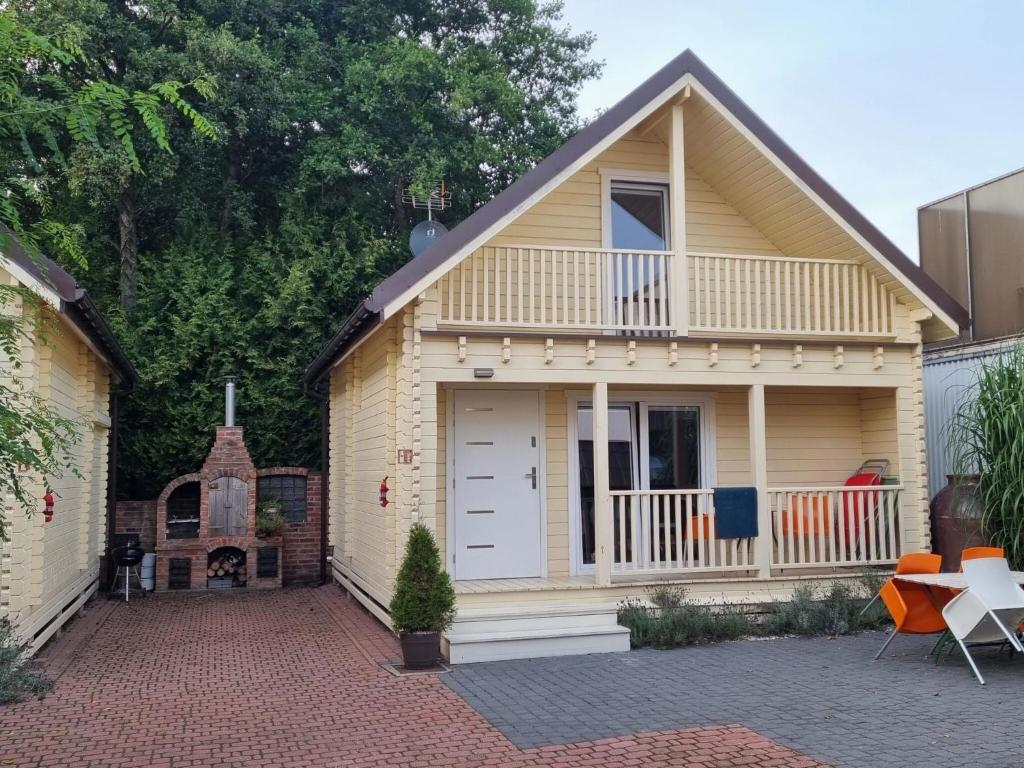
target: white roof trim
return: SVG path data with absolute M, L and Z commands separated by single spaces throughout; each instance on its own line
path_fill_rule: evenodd
M 25 269 L 10 259 L 0 254 L 0 267 L 11 274 L 16 280 L 40 297 L 43 301 L 59 311 L 61 307 L 61 299 L 55 291 Z

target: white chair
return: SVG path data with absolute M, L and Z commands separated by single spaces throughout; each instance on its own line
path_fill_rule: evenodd
M 1008 642 L 1019 652 L 1024 653 L 1024 648 L 1014 631 L 1024 620 L 1024 591 L 1013 580 L 1007 561 L 1002 558 L 984 558 L 962 562 L 967 587 L 943 607 L 942 613 L 950 631 L 958 642 L 979 682 L 984 685 L 984 680 L 968 650 L 968 645 Z

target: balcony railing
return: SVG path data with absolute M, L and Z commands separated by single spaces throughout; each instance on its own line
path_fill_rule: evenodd
M 462 325 L 481 325 L 521 328 L 593 329 L 598 331 L 667 332 L 673 327 L 669 312 L 672 252 L 525 246 L 488 246 L 478 250 L 448 273 L 441 281 L 441 322 Z
M 440 280 L 440 324 L 498 327 L 512 329 L 553 329 L 648 334 L 680 333 L 684 313 L 691 331 L 714 334 L 861 337 L 894 337 L 896 297 L 863 265 L 852 261 L 690 252 L 687 256 L 687 306 L 682 313 L 672 303 L 685 292 L 673 284 L 676 258 L 672 252 L 523 245 L 481 247 Z
M 692 330 L 746 334 L 777 333 L 781 334 L 885 337 L 894 335 L 895 297 L 865 266 L 854 262 L 833 260 L 701 253 L 689 253 L 688 258 L 690 273 L 690 298 L 689 325 Z
M 899 485 L 884 486 L 773 488 L 768 490 L 770 525 L 760 530 L 759 537 L 769 537 L 770 568 L 821 568 L 893 564 L 899 558 Z M 707 571 L 750 571 L 759 570 L 757 538 L 718 539 L 713 489 L 652 491 L 611 491 L 610 496 L 613 532 L 612 575 L 686 574 Z
M 886 564 L 894 563 L 899 558 L 899 494 L 903 487 L 896 485 L 879 486 L 776 488 L 769 489 L 769 503 L 772 513 L 773 567 L 808 567 Z

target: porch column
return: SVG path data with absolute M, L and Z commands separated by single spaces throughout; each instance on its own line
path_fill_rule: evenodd
M 614 545 L 613 539 L 609 468 L 608 388 L 607 383 L 601 382 L 593 384 L 592 411 L 594 472 L 594 516 L 596 583 L 601 586 L 611 585 L 612 558 Z
M 670 173 L 670 235 L 672 251 L 671 288 L 671 306 L 670 315 L 675 334 L 681 336 L 688 336 L 688 269 L 686 253 L 685 190 L 684 125 L 684 109 L 682 103 L 676 103 L 671 108 L 669 137 Z
M 750 385 L 748 393 L 748 412 L 750 459 L 753 483 L 757 493 L 758 521 L 758 537 L 755 543 L 755 552 L 759 578 L 768 578 L 770 574 L 770 563 L 772 542 L 771 533 L 771 519 L 768 498 L 765 401 L 764 384 Z

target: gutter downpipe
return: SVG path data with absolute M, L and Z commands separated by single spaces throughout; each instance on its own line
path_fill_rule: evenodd
M 106 586 L 110 584 L 110 553 L 113 548 L 116 529 L 116 512 L 118 477 L 119 427 L 121 398 L 126 395 L 134 388 L 130 382 L 124 388 L 119 381 L 111 386 L 108 403 L 108 411 L 111 424 L 108 434 L 108 443 L 106 505 L 106 536 L 100 589 L 104 591 Z
M 303 382 L 303 389 L 306 394 L 320 401 L 321 420 L 320 473 L 320 536 L 319 579 L 321 585 L 328 584 L 327 553 L 328 539 L 329 487 L 330 465 L 329 442 L 330 416 L 328 395 L 321 391 L 319 383 L 310 384 Z

